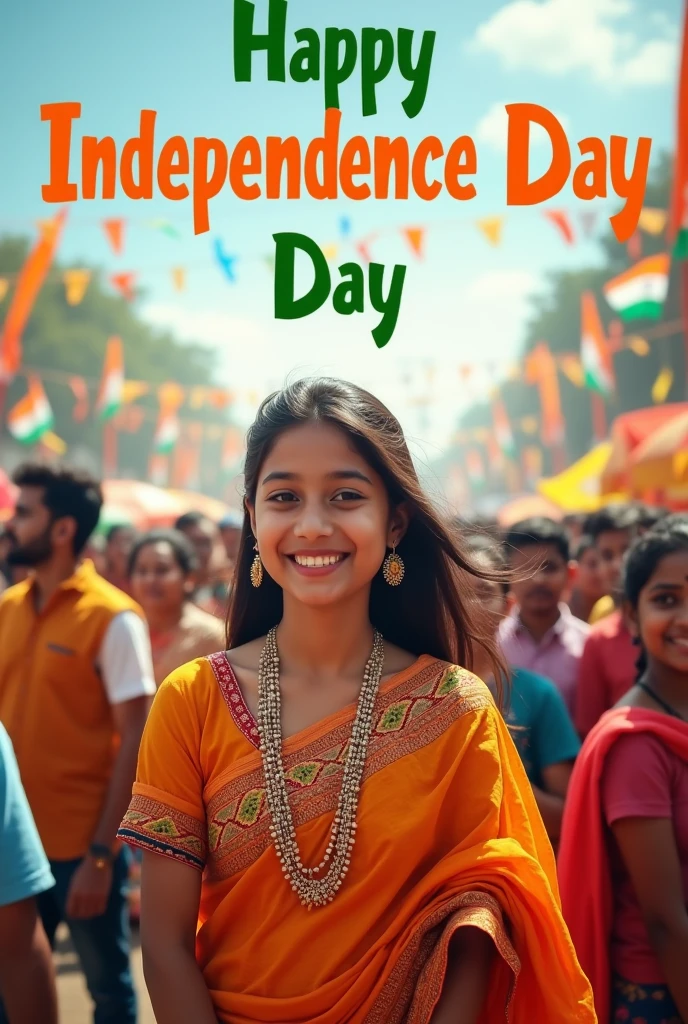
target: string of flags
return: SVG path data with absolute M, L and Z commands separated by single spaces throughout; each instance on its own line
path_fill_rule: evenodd
M 503 242 L 506 225 L 512 214 L 498 214 L 470 220 L 443 221 L 436 224 L 381 228 L 358 238 L 354 237 L 352 219 L 341 215 L 337 224 L 338 237 L 323 244 L 322 249 L 328 261 L 335 261 L 342 246 L 351 246 L 366 264 L 372 261 L 374 244 L 382 238 L 396 235 L 401 237 L 418 260 L 425 258 L 428 233 L 439 227 L 444 228 L 457 224 L 472 224 L 491 247 L 499 247 Z M 271 273 L 275 267 L 272 254 L 244 255 L 229 250 L 223 239 L 216 237 L 211 242 L 211 253 L 217 267 L 231 285 L 239 282 L 239 265 L 258 259 Z M 629 254 L 634 261 L 642 257 L 641 232 L 656 237 L 664 233 L 668 220 L 667 211 L 647 206 L 640 213 L 638 231 L 629 244 Z M 67 303 L 75 307 L 83 301 L 92 278 L 92 272 L 87 268 L 74 267 L 60 272 Z M 577 235 L 574 216 L 565 209 L 544 208 L 536 213 L 550 223 L 567 246 L 576 245 Z M 110 217 L 100 222 L 103 234 L 113 254 L 121 258 L 125 253 L 130 219 L 122 217 Z M 128 301 L 135 299 L 142 272 L 136 269 L 123 269 L 111 273 L 108 280 L 114 290 Z M 189 267 L 176 264 L 165 269 L 175 293 L 182 293 L 188 285 Z M 159 219 L 143 222 L 145 227 L 176 241 L 183 237 L 179 229 L 170 221 Z M 576 213 L 582 237 L 592 237 L 600 211 L 586 209 Z M 14 282 L 18 282 L 20 274 L 0 272 L 0 303 L 4 299 Z M 38 227 L 44 231 L 48 221 Z

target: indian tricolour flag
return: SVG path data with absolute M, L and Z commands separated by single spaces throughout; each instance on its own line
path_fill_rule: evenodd
M 104 366 L 97 403 L 100 419 L 109 420 L 118 412 L 122 405 L 124 386 L 124 364 L 122 342 L 118 337 L 111 337 L 107 344 Z
M 32 374 L 29 378 L 29 387 L 27 395 L 16 404 L 9 413 L 7 423 L 9 431 L 15 439 L 23 444 L 30 445 L 37 443 L 43 436 L 52 429 L 54 422 L 53 413 L 40 379 Z
M 478 485 L 484 483 L 485 479 L 485 471 L 483 459 L 480 451 L 475 448 L 470 448 L 466 454 L 466 466 L 469 482 L 474 485 Z
M 158 455 L 165 455 L 170 453 L 173 449 L 179 437 L 180 431 L 178 418 L 175 412 L 166 412 L 161 414 L 156 429 L 153 446 L 154 453 Z
M 640 319 L 660 319 L 668 291 L 669 284 L 670 258 L 667 253 L 661 253 L 642 260 L 626 271 L 606 284 L 603 289 L 606 298 L 610 306 L 618 313 L 622 320 L 629 321 Z
M 514 439 L 505 405 L 501 398 L 497 397 L 493 402 L 493 414 L 494 436 L 496 442 L 502 455 L 508 458 L 513 458 L 515 451 L 515 446 Z
M 615 377 L 611 352 L 603 329 L 593 292 L 588 291 L 583 293 L 581 300 L 581 359 L 585 386 L 603 395 L 609 395 L 615 388 Z

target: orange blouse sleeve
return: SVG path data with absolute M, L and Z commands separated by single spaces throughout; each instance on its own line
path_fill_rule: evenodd
M 203 778 L 200 763 L 201 725 L 194 695 L 194 683 L 199 663 L 191 663 L 173 672 L 162 684 L 157 692 L 142 738 L 132 800 L 118 832 L 118 838 L 131 845 L 182 861 L 200 870 L 204 869 L 207 856 L 207 835 L 206 816 L 203 798 Z

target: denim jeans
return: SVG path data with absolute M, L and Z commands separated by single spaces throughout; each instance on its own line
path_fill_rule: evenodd
M 94 1005 L 93 1024 L 136 1024 L 137 1016 L 136 998 L 130 966 L 130 933 L 127 894 L 129 862 L 129 851 L 125 848 L 118 855 L 113 864 L 113 882 L 108 904 L 103 915 L 89 919 L 67 919 L 65 913 L 67 895 L 72 878 L 81 861 L 51 861 L 50 866 L 57 885 L 37 898 L 38 906 L 49 941 L 53 945 L 57 928 L 62 921 L 66 922 Z M 6 1018 L 0 1004 L 0 1024 L 5 1024 Z

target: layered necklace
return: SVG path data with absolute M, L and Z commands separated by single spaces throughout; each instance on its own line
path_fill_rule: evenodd
M 284 875 L 303 905 L 321 907 L 332 901 L 340 888 L 348 871 L 355 839 L 357 810 L 373 716 L 384 660 L 383 637 L 375 630 L 371 655 L 366 666 L 343 770 L 342 784 L 328 843 L 323 859 L 317 866 L 306 867 L 301 859 L 292 812 L 290 806 L 282 756 L 281 699 L 279 680 L 279 655 L 276 638 L 276 627 L 269 631 L 260 659 L 258 678 L 258 728 L 265 779 L 266 799 L 272 822 L 270 832 Z

